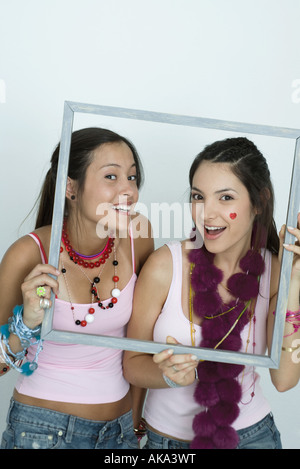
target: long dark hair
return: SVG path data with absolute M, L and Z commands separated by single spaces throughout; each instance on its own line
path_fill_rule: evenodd
M 92 160 L 94 150 L 104 144 L 109 143 L 119 143 L 124 142 L 132 151 L 134 160 L 136 165 L 137 183 L 139 189 L 143 181 L 143 170 L 141 162 L 135 146 L 126 138 L 112 131 L 105 129 L 92 127 L 79 130 L 72 133 L 68 172 L 68 176 L 72 179 L 77 181 L 78 185 L 78 193 L 82 191 L 86 175 L 86 171 Z M 51 166 L 46 175 L 39 197 L 39 204 L 35 227 L 35 229 L 52 223 L 52 219 L 57 172 L 60 144 L 58 144 L 53 153 L 51 160 Z
M 189 176 L 189 182 L 191 188 L 194 175 L 202 161 L 209 161 L 213 163 L 229 163 L 233 172 L 243 184 L 248 191 L 251 203 L 258 211 L 254 222 L 255 230 L 253 244 L 255 248 L 262 246 L 267 247 L 272 253 L 277 254 L 279 249 L 279 240 L 273 215 L 274 209 L 274 193 L 268 166 L 265 158 L 252 141 L 244 137 L 239 137 L 217 141 L 205 147 L 203 151 L 198 154 L 191 165 Z

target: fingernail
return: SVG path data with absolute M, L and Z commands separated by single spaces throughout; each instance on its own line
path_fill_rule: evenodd
M 294 230 L 296 228 L 289 226 L 288 227 L 289 230 Z
M 283 247 L 288 247 L 290 245 L 288 244 L 283 243 Z
M 199 360 L 198 359 L 196 355 L 192 355 L 191 358 L 191 359 L 197 361 L 195 360 Z

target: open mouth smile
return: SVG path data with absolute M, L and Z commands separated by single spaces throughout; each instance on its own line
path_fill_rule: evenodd
M 116 211 L 120 213 L 123 213 L 130 216 L 131 212 L 132 205 L 118 204 L 120 205 L 113 205 L 112 209 L 113 208 Z
M 205 225 L 204 228 L 205 228 L 204 235 L 205 233 L 205 238 L 209 240 L 217 239 L 224 231 L 227 228 L 225 227 L 213 226 Z

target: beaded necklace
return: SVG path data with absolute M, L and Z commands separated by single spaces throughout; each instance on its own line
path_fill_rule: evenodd
M 66 227 L 66 221 L 64 221 L 62 237 L 62 242 L 70 259 L 80 270 L 89 282 L 91 296 L 91 305 L 88 309 L 88 312 L 83 320 L 75 319 L 75 308 L 72 300 L 70 288 L 67 277 L 67 271 L 62 259 L 62 272 L 68 294 L 71 310 L 75 324 L 79 326 L 84 327 L 93 322 L 95 318 L 94 316 L 95 310 L 94 306 L 96 300 L 98 307 L 104 310 L 111 308 L 117 303 L 120 292 L 118 286 L 119 278 L 117 274 L 117 270 L 118 262 L 116 256 L 116 250 L 114 242 L 114 238 L 109 238 L 104 249 L 100 253 L 90 256 L 85 256 L 75 251 L 72 247 L 68 238 Z M 104 306 L 100 298 L 98 291 L 98 285 L 100 282 L 100 276 L 112 252 L 113 252 L 113 259 L 112 263 L 114 267 L 114 274 L 112 279 L 114 284 L 114 286 L 111 292 L 112 297 L 107 306 Z M 93 269 L 96 267 L 100 267 L 98 274 L 91 280 L 84 269 Z M 99 259 L 95 262 L 85 262 L 87 258 Z M 61 246 L 61 253 L 63 252 L 63 248 Z
M 66 229 L 66 220 L 64 220 L 62 234 L 62 241 L 69 256 L 70 260 L 79 265 L 83 267 L 92 269 L 95 267 L 100 267 L 100 265 L 105 263 L 109 256 L 112 251 L 113 244 L 115 239 L 109 237 L 107 242 L 103 250 L 96 254 L 90 256 L 86 256 L 81 254 L 74 250 L 70 242 Z M 95 262 L 88 262 L 88 259 L 99 259 Z

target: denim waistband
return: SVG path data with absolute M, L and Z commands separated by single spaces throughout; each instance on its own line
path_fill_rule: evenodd
M 66 434 L 66 441 L 70 440 L 73 433 L 81 434 L 83 436 L 91 436 L 96 434 L 100 434 L 102 430 L 108 431 L 118 423 L 124 433 L 132 428 L 132 410 L 119 417 L 111 421 L 98 421 L 82 418 L 56 411 L 51 410 L 44 408 L 20 403 L 12 399 L 10 405 L 7 418 L 7 421 L 23 423 L 34 424 L 47 427 L 49 429 L 58 429 L 58 428 Z

